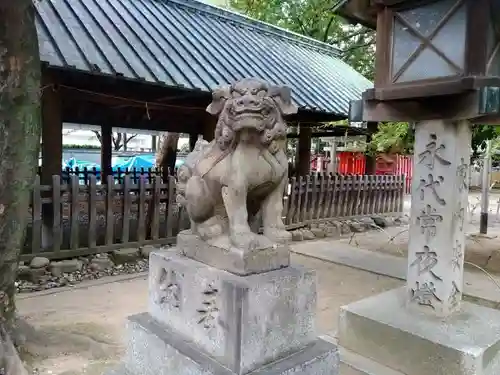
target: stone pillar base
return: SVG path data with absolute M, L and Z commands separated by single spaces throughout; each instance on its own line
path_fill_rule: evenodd
M 444 375 L 493 375 L 500 374 L 500 311 L 464 302 L 460 311 L 445 319 L 409 310 L 405 306 L 407 297 L 405 288 L 400 288 L 341 307 L 339 327 L 339 344 L 347 349 L 406 375 L 421 375 L 425 374 Z
M 221 364 L 205 352 L 164 325 L 158 322 L 147 313 L 131 316 L 127 323 L 127 340 L 128 344 L 125 358 L 121 367 L 111 371 L 108 375 L 207 375 L 233 375 L 237 374 Z M 253 370 L 252 375 L 283 375 L 292 373 L 296 375 L 317 374 L 338 374 L 338 351 L 334 345 L 325 341 L 318 339 L 301 351 L 272 363 Z
M 336 345 L 318 338 L 315 331 L 316 295 L 316 272 L 297 267 L 287 267 L 272 271 L 245 276 L 239 276 L 181 255 L 177 247 L 164 251 L 151 252 L 150 257 L 149 288 L 149 312 L 131 317 L 128 322 L 128 349 L 122 367 L 114 374 L 147 375 L 201 375 L 288 374 L 301 375 L 312 374 L 338 375 L 339 357 Z M 211 246 L 205 243 L 204 250 L 208 252 Z

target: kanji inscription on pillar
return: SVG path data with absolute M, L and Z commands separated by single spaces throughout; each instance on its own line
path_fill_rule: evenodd
M 419 224 L 421 229 L 421 233 L 425 235 L 427 243 L 430 239 L 430 237 L 436 236 L 437 228 L 438 224 L 443 221 L 443 216 L 437 213 L 437 210 L 432 207 L 429 203 L 421 212 L 421 214 L 417 217 L 417 221 Z
M 451 163 L 442 156 L 442 152 L 447 148 L 444 144 L 438 144 L 438 139 L 436 133 L 431 133 L 429 137 L 430 139 L 425 148 L 425 150 L 418 155 L 419 159 L 419 164 L 422 164 L 426 166 L 431 170 L 433 170 L 435 165 L 436 161 L 445 166 L 449 166 Z
M 468 173 L 471 133 L 468 121 L 455 121 L 433 120 L 417 123 L 415 127 L 415 143 L 413 180 L 408 269 L 408 304 L 442 316 L 446 316 L 459 308 L 462 294 L 463 276 L 463 265 L 464 229 L 468 189 Z

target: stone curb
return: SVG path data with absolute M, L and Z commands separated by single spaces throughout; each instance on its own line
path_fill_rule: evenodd
M 107 276 L 100 279 L 84 281 L 80 283 L 73 286 L 68 286 L 50 289 L 28 293 L 17 294 L 16 297 L 17 300 L 24 300 L 39 297 L 56 294 L 82 289 L 87 289 L 92 287 L 104 285 L 117 282 L 121 282 L 130 281 L 143 278 L 147 278 L 149 271 L 145 271 L 140 273 L 132 274 L 111 276 Z
M 366 217 L 361 217 L 345 219 L 334 219 L 308 225 L 302 228 L 291 230 L 292 238 L 292 242 L 309 241 L 325 238 L 334 239 L 338 239 L 372 230 L 381 229 L 393 226 L 407 225 L 407 219 L 403 217 L 375 216 L 364 216 Z

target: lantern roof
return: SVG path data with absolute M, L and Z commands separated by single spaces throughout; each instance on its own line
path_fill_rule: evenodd
M 338 4 L 337 3 L 336 13 L 352 23 L 356 24 L 358 23 L 372 29 L 376 29 L 377 21 L 377 8 L 381 6 L 383 7 L 402 6 L 418 6 L 438 1 L 440 0 L 340 0 Z

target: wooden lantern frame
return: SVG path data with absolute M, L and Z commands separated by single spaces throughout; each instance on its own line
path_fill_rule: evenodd
M 402 16 L 398 12 L 403 10 L 414 9 L 441 0 L 372 0 L 372 4 L 377 10 L 377 27 L 375 87 L 366 91 L 363 95 L 364 100 L 390 101 L 414 98 L 425 98 L 439 96 L 452 96 L 464 94 L 471 91 L 486 87 L 500 87 L 500 76 L 487 76 L 488 70 L 491 65 L 496 52 L 500 52 L 500 30 L 496 30 L 496 43 L 492 52 L 488 50 L 487 41 L 489 37 L 490 29 L 487 20 L 491 18 L 491 7 L 494 0 L 456 0 L 454 4 L 436 25 L 434 31 L 426 36 L 419 32 Z M 466 6 L 465 54 L 463 67 L 457 66 L 449 57 L 433 44 L 432 40 L 461 6 Z M 425 48 L 430 48 L 451 66 L 456 71 L 456 75 L 436 78 L 399 82 L 394 82 L 411 64 Z M 421 45 L 411 54 L 394 77 L 392 70 L 393 38 L 394 33 L 395 19 L 406 27 L 408 32 L 421 41 Z

